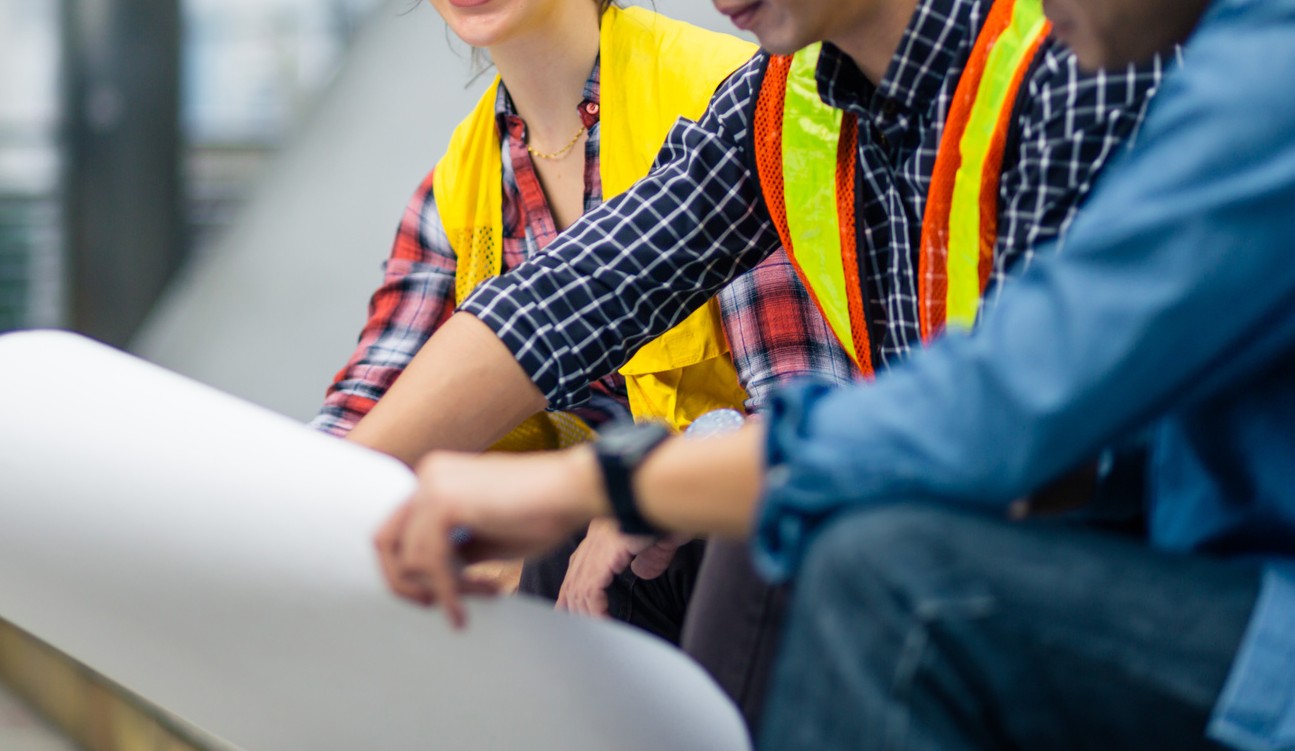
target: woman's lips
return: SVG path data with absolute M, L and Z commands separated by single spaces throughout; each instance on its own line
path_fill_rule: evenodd
M 728 16 L 734 25 L 739 29 L 745 31 L 749 31 L 754 24 L 754 19 L 763 3 L 758 1 L 727 10 L 721 11 Z

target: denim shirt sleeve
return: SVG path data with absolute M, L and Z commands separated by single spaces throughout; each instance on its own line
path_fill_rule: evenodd
M 1291 253 L 1291 207 L 1295 205 L 1295 98 L 1288 95 L 1295 66 L 1295 0 L 1216 0 L 1184 50 L 1184 66 L 1169 75 L 1152 103 L 1137 142 L 1110 166 L 1072 227 L 1063 253 L 1042 259 L 1004 288 L 1000 302 L 971 334 L 949 334 L 870 384 L 832 391 L 802 388 L 780 395 L 769 417 L 769 476 L 756 528 L 756 561 L 773 579 L 792 575 L 821 521 L 846 508 L 917 500 L 1001 510 L 1016 498 L 1170 414 L 1195 409 L 1295 352 L 1295 267 Z M 1256 619 L 1258 660 L 1237 663 L 1237 685 L 1279 687 L 1253 672 L 1270 655 L 1289 655 L 1295 640 L 1286 604 L 1263 610 L 1277 620 Z M 1291 687 L 1248 716 L 1270 716 L 1271 744 L 1295 721 Z M 1220 716 L 1236 719 L 1253 693 L 1242 690 Z M 1291 747 L 1246 744 L 1247 749 Z M 1269 601 L 1285 601 L 1282 588 Z
M 1254 614 L 1208 728 L 1209 737 L 1242 751 L 1279 751 L 1295 749 L 1295 563 L 1285 566 L 1272 566 L 1267 570 Z

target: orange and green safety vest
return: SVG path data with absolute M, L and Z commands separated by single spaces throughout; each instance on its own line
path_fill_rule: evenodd
M 998 189 L 1011 116 L 1022 83 L 1050 29 L 1039 0 L 996 0 L 991 9 L 955 91 L 940 144 L 923 220 L 919 266 L 919 300 L 922 337 L 927 341 L 947 326 L 969 327 L 975 322 L 980 298 L 990 277 L 997 234 Z M 755 154 L 762 190 L 786 252 L 821 313 L 862 372 L 872 375 L 872 352 L 859 273 L 855 187 L 857 121 L 822 101 L 814 75 L 822 45 L 813 45 L 791 56 L 771 57 L 755 109 Z
M 600 171 L 605 201 L 623 192 L 647 174 L 668 133 L 680 116 L 699 119 L 718 86 L 756 51 L 754 46 L 734 37 L 704 30 L 640 8 L 612 8 L 602 17 L 600 37 Z M 502 175 L 501 148 L 494 109 L 499 82 L 496 78 L 471 115 L 456 128 L 444 159 L 435 167 L 433 187 L 441 219 L 456 255 L 456 300 L 462 302 L 478 284 L 502 272 Z M 664 420 L 680 431 L 705 412 L 727 407 L 740 409 L 746 396 L 729 356 L 717 302 L 712 300 L 676 327 L 643 346 L 622 369 L 634 418 Z M 503 450 L 532 450 L 561 447 L 590 438 L 590 429 L 572 414 L 553 412 L 537 414 L 494 447 Z

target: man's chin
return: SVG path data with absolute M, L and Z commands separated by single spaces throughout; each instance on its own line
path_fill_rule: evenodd
M 1113 63 L 1109 61 L 1107 56 L 1091 52 L 1087 53 L 1081 53 L 1076 49 L 1075 56 L 1079 69 L 1087 73 L 1092 73 L 1102 69 L 1111 67 Z
M 1071 28 L 1059 23 L 1054 23 L 1052 34 L 1063 44 L 1073 52 L 1080 68 L 1088 73 L 1109 65 L 1107 51 L 1100 45 L 1085 39 L 1080 35 L 1076 35 Z
M 1119 45 L 1070 33 L 1069 29 L 1054 27 L 1054 35 L 1073 52 L 1080 68 L 1086 72 L 1102 70 L 1122 69 L 1129 65 L 1144 62 L 1151 59 L 1159 52 L 1165 52 L 1149 44 Z

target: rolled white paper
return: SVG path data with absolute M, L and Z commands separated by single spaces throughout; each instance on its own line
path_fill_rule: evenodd
M 60 332 L 24 332 L 0 336 L 0 391 L 7 398 L 0 414 L 0 615 L 158 705 L 248 751 L 454 749 L 721 751 L 750 748 L 739 714 L 704 673 L 677 650 L 629 627 L 556 613 L 547 604 L 516 598 L 471 602 L 469 630 L 452 633 L 440 613 L 402 604 L 384 589 L 371 545 L 372 532 L 414 485 L 405 466 L 81 337 Z

